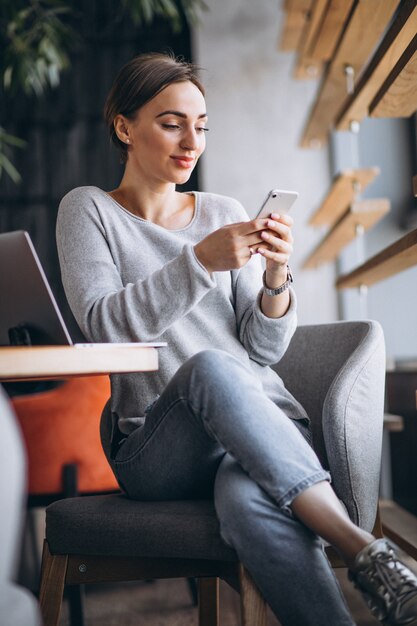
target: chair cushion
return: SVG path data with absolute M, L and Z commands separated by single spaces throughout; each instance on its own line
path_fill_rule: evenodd
M 236 553 L 224 543 L 220 536 L 218 521 L 212 501 L 180 501 L 144 502 L 131 500 L 121 494 L 103 496 L 88 496 L 58 500 L 46 508 L 46 536 L 51 554 L 67 554 L 150 557 L 157 558 L 184 558 L 237 561 Z
M 78 492 L 83 493 L 105 492 L 118 489 L 118 485 L 102 449 L 99 432 L 100 417 L 104 406 L 110 396 L 110 384 L 108 376 L 76 377 L 50 391 L 24 396 L 16 396 L 11 400 L 18 419 L 26 446 L 28 465 L 28 494 L 33 495 L 58 494 L 63 492 L 62 477 L 63 464 L 75 463 L 78 468 Z

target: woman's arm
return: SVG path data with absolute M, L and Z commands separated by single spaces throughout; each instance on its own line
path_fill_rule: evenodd
M 265 218 L 250 220 L 242 206 L 237 201 L 234 205 L 236 222 L 210 234 L 195 247 L 196 254 L 208 271 L 223 271 L 231 269 L 234 304 L 239 338 L 252 359 L 264 365 L 269 365 L 278 361 L 286 351 L 296 327 L 296 302 L 294 292 L 288 290 L 277 296 L 268 296 L 263 292 L 262 281 L 263 270 L 260 254 L 252 254 L 259 250 L 267 260 L 267 285 L 271 288 L 279 287 L 286 281 L 288 256 L 292 250 L 291 218 L 287 218 L 288 224 L 283 223 L 267 225 L 271 221 Z M 265 231 L 271 238 L 265 237 Z M 277 236 L 279 242 L 274 241 Z
M 240 340 L 245 347 L 251 359 L 263 365 L 271 365 L 278 362 L 286 351 L 296 328 L 297 322 L 296 310 L 297 306 L 295 292 L 291 288 L 279 296 L 270 297 L 264 295 L 262 283 L 263 266 L 259 255 L 254 255 L 249 263 L 241 270 L 232 272 L 232 279 L 235 309 L 239 336 Z M 266 314 L 265 308 L 265 299 L 274 300 L 285 295 L 285 314 L 275 317 Z
M 288 281 L 288 265 L 290 256 L 292 252 L 293 237 L 291 230 L 293 223 L 292 219 L 289 215 L 285 215 L 272 214 L 267 223 L 268 230 L 262 231 L 261 236 L 266 245 L 259 246 L 257 250 L 266 260 L 265 282 L 267 287 L 272 290 L 282 287 Z M 290 302 L 290 298 L 288 289 L 276 295 L 267 294 L 264 289 L 261 301 L 261 306 L 262 310 L 267 317 L 276 318 L 282 317 L 288 309 Z
M 185 245 L 180 255 L 149 274 L 149 267 L 144 273 L 145 278 L 123 285 L 109 242 L 112 224 L 104 224 L 95 202 L 84 190 L 78 188 L 65 197 L 60 206 L 57 223 L 57 243 L 63 283 L 69 304 L 82 331 L 89 340 L 100 342 L 131 341 L 155 341 L 176 321 L 185 315 L 212 289 L 216 287 L 216 283 L 196 258 L 192 245 Z M 127 249 L 120 254 L 128 253 Z

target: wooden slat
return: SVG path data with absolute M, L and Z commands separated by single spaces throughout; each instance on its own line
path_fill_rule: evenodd
M 322 69 L 322 63 L 312 59 L 309 53 L 311 48 L 315 41 L 317 33 L 320 27 L 328 6 L 328 0 L 316 0 L 313 5 L 312 9 L 303 31 L 300 44 L 298 57 L 294 73 L 294 77 L 298 79 L 313 78 L 318 77 Z
M 309 52 L 311 58 L 317 60 L 326 61 L 330 60 L 335 50 L 344 28 L 347 19 L 354 3 L 354 0 L 330 0 L 327 7 L 324 17 L 316 35 L 315 40 Z
M 284 52 L 297 50 L 299 47 L 301 39 L 308 17 L 308 13 L 304 11 L 291 11 L 286 14 L 284 21 L 284 25 L 278 43 L 278 49 Z
M 380 508 L 384 535 L 390 539 L 408 554 L 417 560 L 417 517 L 416 517 L 392 501 L 387 500 L 385 501 L 380 501 Z
M 321 242 L 304 263 L 303 268 L 307 269 L 316 267 L 327 262 L 333 261 L 344 247 L 356 238 L 358 226 L 364 232 L 369 229 L 374 225 L 385 215 L 390 211 L 390 202 L 386 199 L 374 199 L 354 203 Z
M 387 0 L 383 2 L 372 0 L 359 0 L 350 14 L 349 22 L 324 79 L 319 93 L 311 112 L 301 140 L 301 147 L 320 147 L 327 142 L 329 132 L 333 126 L 344 101 L 347 97 L 347 91 L 345 69 L 348 65 L 353 68 L 354 76 L 358 77 L 360 72 L 366 64 L 390 21 L 400 0 Z M 357 83 L 357 79 L 353 82 Z
M 384 83 L 370 106 L 370 117 L 389 117 L 391 118 L 410 117 L 417 109 L 417 34 L 399 61 Z
M 309 221 L 310 225 L 317 226 L 327 225 L 331 226 L 336 223 L 360 193 L 373 181 L 380 171 L 377 167 L 352 170 L 347 170 L 337 175 L 334 180 L 331 189 L 319 207 Z
M 368 115 L 369 105 L 381 87 L 384 81 L 393 69 L 416 34 L 417 28 L 417 9 L 415 0 L 407 0 L 402 7 L 367 69 L 361 78 L 354 93 L 347 101 L 339 115 L 336 125 L 337 130 L 348 130 L 352 121 L 361 121 Z
M 309 12 L 313 4 L 314 0 L 285 0 L 284 7 L 285 11 L 291 12 L 292 11 L 300 11 Z
M 339 277 L 335 285 L 339 289 L 359 287 L 363 285 L 371 285 L 417 264 L 417 228 L 385 249 L 351 272 Z

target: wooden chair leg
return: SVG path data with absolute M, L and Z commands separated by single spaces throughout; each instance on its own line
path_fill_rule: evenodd
M 68 586 L 66 590 L 69 604 L 69 610 L 70 618 L 69 620 L 70 626 L 85 626 L 84 613 L 84 598 L 85 586 L 80 584 L 81 585 L 74 585 Z
M 261 595 L 248 571 L 247 571 L 241 563 L 239 567 L 240 593 L 241 609 L 241 622 L 242 626 L 266 626 L 267 622 L 267 606 L 265 601 Z
M 198 605 L 198 585 L 197 580 L 193 577 L 188 577 L 187 580 L 187 584 L 192 600 L 193 606 L 197 607 Z
M 45 540 L 43 550 L 39 599 L 41 611 L 43 619 L 43 626 L 57 626 L 59 619 L 65 582 L 68 555 L 50 555 L 49 548 Z
M 199 626 L 219 626 L 219 578 L 198 578 L 198 585 Z

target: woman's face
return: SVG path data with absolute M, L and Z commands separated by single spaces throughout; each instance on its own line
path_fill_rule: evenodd
M 205 147 L 205 137 L 207 117 L 204 96 L 192 82 L 172 83 L 141 108 L 133 121 L 125 119 L 128 135 L 128 164 L 139 170 L 150 182 L 183 184 L 187 181 Z

